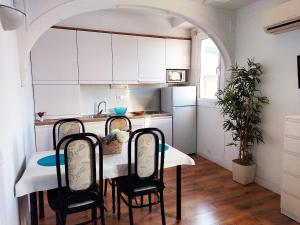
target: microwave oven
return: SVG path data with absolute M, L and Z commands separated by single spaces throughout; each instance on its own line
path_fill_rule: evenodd
M 185 70 L 176 69 L 174 70 L 167 70 L 166 77 L 167 75 L 166 79 L 167 83 L 186 83 L 187 81 L 187 74 L 186 76 L 187 71 Z

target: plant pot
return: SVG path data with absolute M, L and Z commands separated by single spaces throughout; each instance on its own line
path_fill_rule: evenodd
M 247 166 L 236 163 L 233 159 L 232 164 L 232 168 L 233 180 L 241 184 L 246 185 L 254 182 L 256 169 L 256 165 L 255 164 Z

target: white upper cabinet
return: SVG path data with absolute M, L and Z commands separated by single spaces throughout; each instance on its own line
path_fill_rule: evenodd
M 79 78 L 79 84 L 112 84 L 112 61 L 111 38 L 111 34 L 103 33 L 91 32 L 77 31 L 78 56 Z
M 32 69 L 33 77 L 33 84 L 77 84 L 78 82 L 77 52 L 76 39 L 76 31 L 71 30 L 53 29 L 49 29 L 37 42 L 34 46 L 31 52 Z
M 113 83 L 118 84 L 136 84 L 138 81 L 138 39 L 136 36 L 122 35 L 114 35 L 113 33 L 112 38 L 113 63 Z
M 140 83 L 166 83 L 166 78 L 165 55 L 165 39 L 158 38 L 144 37 L 138 37 L 138 52 L 139 70 L 139 74 L 138 79 Z
M 171 69 L 190 69 L 190 65 L 191 45 L 191 41 L 189 40 L 183 40 L 167 39 L 166 42 L 166 68 Z

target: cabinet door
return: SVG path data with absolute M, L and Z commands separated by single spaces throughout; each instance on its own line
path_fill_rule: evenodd
M 100 121 L 98 122 L 89 122 L 84 124 L 85 126 L 85 131 L 91 133 L 95 133 L 93 134 L 104 136 L 105 134 L 105 121 Z
M 79 76 L 79 84 L 112 84 L 112 61 L 111 38 L 111 34 L 91 32 L 77 31 L 78 56 Z
M 167 39 L 166 42 L 166 68 L 171 69 L 190 69 L 190 65 L 191 45 L 191 41 L 189 40 L 183 40 Z
M 184 107 L 174 107 L 173 110 L 173 132 L 174 130 L 173 146 L 186 154 L 191 154 L 196 152 L 197 148 L 197 142 L 196 144 L 197 136 L 197 120 L 196 122 L 197 111 L 196 106 L 186 106 Z
M 170 145 L 172 145 L 172 135 L 173 137 L 172 130 L 172 117 L 165 117 L 161 118 L 145 118 L 145 127 L 152 127 L 160 129 L 164 134 L 165 138 L 165 142 Z
M 44 126 L 35 126 L 36 144 L 36 150 L 39 151 L 43 151 L 54 150 L 52 136 L 53 125 L 46 125 Z
M 33 77 L 33 84 L 77 84 L 78 82 L 77 50 L 76 41 L 76 31 L 68 30 L 54 29 L 50 29 L 40 38 L 34 46 L 31 52 L 32 69 Z
M 145 127 L 145 122 L 144 118 L 140 119 L 131 119 L 132 129 L 132 131 L 134 131 L 138 129 L 141 129 Z
M 137 53 L 138 40 L 136 36 L 118 35 L 112 35 L 112 39 L 113 61 L 113 83 L 118 84 L 130 84 L 130 83 L 134 84 L 138 82 L 138 51 Z
M 166 79 L 165 60 L 165 39 L 158 38 L 142 37 L 138 37 L 138 49 L 139 71 L 139 82 L 144 83 L 165 83 Z
M 80 89 L 79 85 L 34 85 L 34 94 L 35 108 L 35 112 L 46 112 L 46 118 L 52 118 L 66 117 L 80 116 Z

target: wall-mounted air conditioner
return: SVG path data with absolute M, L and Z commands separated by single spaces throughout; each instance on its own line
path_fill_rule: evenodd
M 263 17 L 263 26 L 264 30 L 268 33 L 276 34 L 298 29 L 300 28 L 300 0 L 290 0 L 288 1 L 271 8 L 266 11 Z

